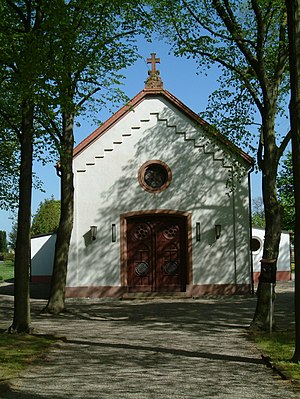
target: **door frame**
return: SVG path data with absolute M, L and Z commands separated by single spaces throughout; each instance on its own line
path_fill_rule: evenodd
M 173 210 L 144 210 L 140 211 L 137 211 L 125 213 L 120 215 L 120 262 L 121 266 L 120 270 L 121 276 L 121 286 L 128 288 L 127 271 L 127 223 L 128 219 L 132 219 L 139 218 L 145 216 L 157 216 L 161 215 L 165 217 L 169 215 L 170 217 L 174 216 L 180 218 L 185 222 L 186 230 L 187 237 L 186 238 L 186 282 L 186 286 L 191 284 L 193 280 L 192 259 L 192 229 L 191 225 L 192 213 Z

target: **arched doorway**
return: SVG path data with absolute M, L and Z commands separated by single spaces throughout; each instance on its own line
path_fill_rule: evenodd
M 123 283 L 127 286 L 128 292 L 172 292 L 185 291 L 189 280 L 190 271 L 189 240 L 189 225 L 188 220 L 190 219 L 188 214 L 168 211 L 160 213 L 150 213 L 146 212 L 135 214 L 122 215 L 123 223 L 123 258 L 122 267 Z

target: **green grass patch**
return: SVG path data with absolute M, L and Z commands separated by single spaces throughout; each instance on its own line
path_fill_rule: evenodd
M 48 337 L 24 334 L 14 334 L 2 333 L 0 336 L 0 384 L 18 375 L 20 371 L 21 371 L 34 361 L 44 356 L 47 352 L 50 346 L 54 341 L 52 338 Z
M 300 384 L 300 363 L 295 363 L 291 361 L 292 357 L 294 353 L 295 345 L 295 334 L 293 330 L 286 331 L 278 331 L 271 333 L 273 334 L 259 332 L 251 333 L 250 337 L 254 341 L 256 345 L 262 352 L 266 356 L 270 357 L 272 365 L 283 371 L 286 376 L 299 382 Z
M 2 263 L 1 261 L 0 266 L 0 282 L 13 279 L 14 277 L 14 265 L 13 261 L 9 260 L 6 260 Z

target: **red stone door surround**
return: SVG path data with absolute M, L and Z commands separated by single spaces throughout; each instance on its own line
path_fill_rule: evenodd
M 186 285 L 192 281 L 191 248 L 191 213 L 165 210 L 163 211 L 145 211 L 128 213 L 121 216 L 121 271 L 122 285 L 127 287 L 127 292 L 171 292 L 186 291 Z

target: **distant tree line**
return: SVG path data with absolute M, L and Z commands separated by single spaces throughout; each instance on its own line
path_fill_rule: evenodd
M 6 231 L 0 231 L 0 253 L 6 253 L 8 252 L 7 239 L 6 235 Z
M 283 161 L 281 170 L 279 171 L 277 179 L 277 191 L 280 204 L 281 214 L 281 230 L 294 231 L 295 221 L 295 208 L 293 186 L 292 156 L 291 152 L 289 152 Z M 252 204 L 252 225 L 256 227 L 265 228 L 265 215 L 263 201 L 262 197 L 258 197 L 253 199 Z

